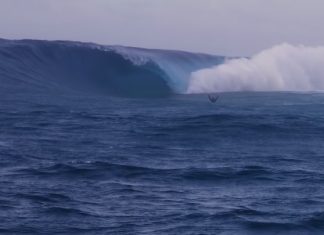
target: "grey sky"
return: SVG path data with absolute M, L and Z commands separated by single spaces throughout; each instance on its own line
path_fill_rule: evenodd
M 177 49 L 227 55 L 249 55 L 278 43 L 286 42 L 295 44 L 318 45 L 324 45 L 324 0 L 319 0 L 0 0 L 0 37 L 14 39 L 28 38 L 41 39 L 62 39 L 67 40 L 90 41 L 105 44 L 114 44 L 154 48 Z

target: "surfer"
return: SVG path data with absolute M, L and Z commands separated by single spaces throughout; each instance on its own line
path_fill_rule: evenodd
M 214 103 L 218 100 L 219 96 L 215 95 L 213 95 L 209 94 L 208 97 L 209 101 L 213 103 Z

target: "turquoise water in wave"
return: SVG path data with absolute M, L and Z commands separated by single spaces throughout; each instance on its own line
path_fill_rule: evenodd
M 9 93 L 1 93 L 0 118 L 0 234 L 7 234 L 286 234 L 324 234 L 324 95 L 319 93 L 222 93 L 216 104 L 211 104 L 205 95 L 178 95 L 162 98 L 142 98 L 135 99 L 111 97 Z

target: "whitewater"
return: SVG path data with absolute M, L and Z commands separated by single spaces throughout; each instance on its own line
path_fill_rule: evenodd
M 64 41 L 14 40 L 1 39 L 0 44 L 0 234 L 145 234 L 172 234 L 273 235 L 323 235 L 324 228 L 324 93 L 315 91 L 323 89 L 323 48 L 284 44 L 276 46 L 250 57 L 236 58 L 178 51 L 160 50 Z M 209 102 L 206 93 L 219 93 L 217 103 Z
M 218 66 L 197 71 L 191 74 L 188 93 L 228 92 L 233 91 L 324 91 L 324 47 L 307 47 L 302 45 L 296 46 L 288 44 L 282 44 L 263 51 L 249 58 L 241 58 L 228 60 L 224 63 Z

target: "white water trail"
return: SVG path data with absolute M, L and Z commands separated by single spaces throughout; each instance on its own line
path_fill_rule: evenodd
M 249 58 L 243 58 L 228 60 L 223 64 L 211 68 L 199 70 L 191 74 L 187 93 L 207 93 L 216 92 L 239 91 L 319 91 L 324 90 L 324 46 L 314 47 L 307 47 L 302 45 L 296 46 L 288 44 L 282 44 L 263 51 Z

